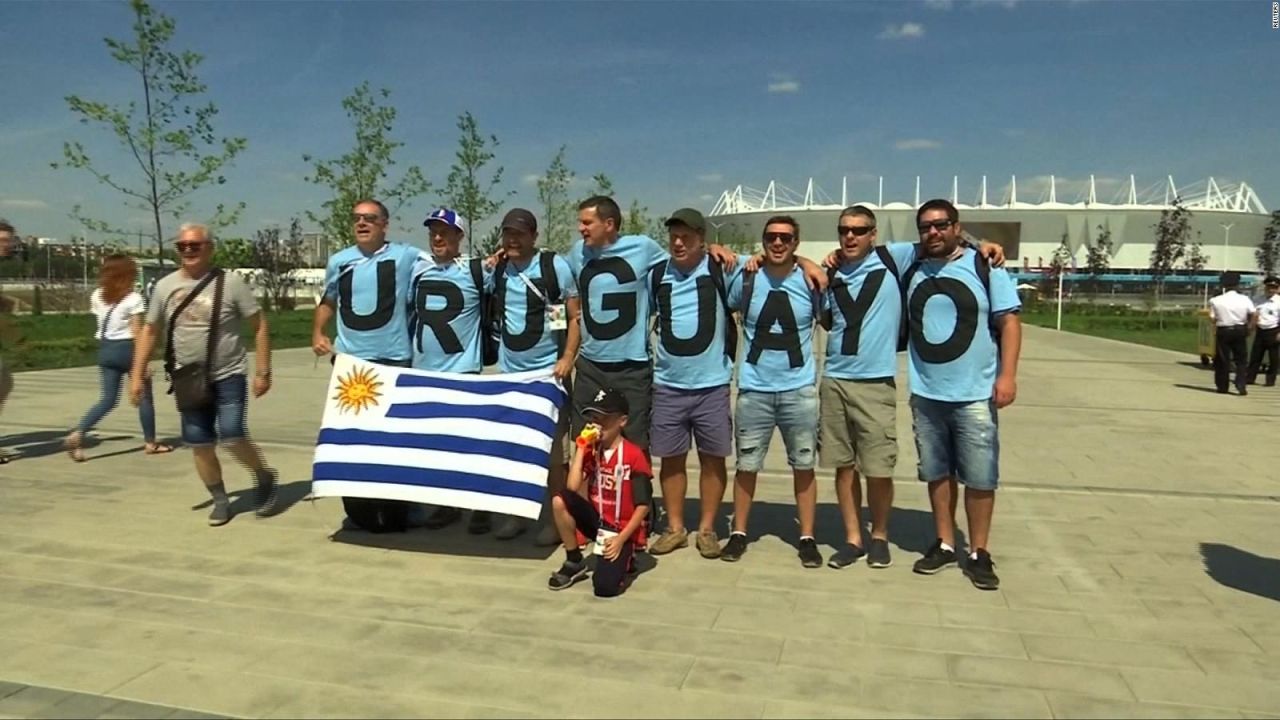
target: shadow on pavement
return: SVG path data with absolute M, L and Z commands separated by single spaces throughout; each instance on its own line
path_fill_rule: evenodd
M 289 482 L 279 482 L 277 489 L 277 500 L 274 510 L 269 517 L 282 514 L 307 497 L 310 492 L 311 481 L 309 479 Z M 240 489 L 228 491 L 231 514 L 254 513 L 253 487 L 251 485 Z M 212 499 L 207 497 L 200 502 L 190 507 L 192 511 L 196 511 L 209 509 L 212 504 Z
M 1206 573 L 1218 583 L 1231 588 L 1272 600 L 1280 601 L 1280 559 L 1263 557 L 1232 546 L 1214 543 L 1202 543 L 1200 549 Z
M 1215 387 L 1207 386 L 1203 386 L 1174 383 L 1173 387 L 1181 389 L 1190 390 L 1214 394 L 1219 394 Z

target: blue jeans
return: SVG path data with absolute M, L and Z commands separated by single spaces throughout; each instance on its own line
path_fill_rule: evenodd
M 997 412 L 993 401 L 987 399 L 971 402 L 946 402 L 929 399 L 913 394 L 910 399 L 913 418 L 913 428 L 919 460 L 918 476 L 921 481 L 932 482 L 953 477 L 966 486 L 978 490 L 994 490 L 998 488 L 999 470 L 999 441 Z
M 788 465 L 795 470 L 809 470 L 815 467 L 818 423 L 818 399 L 816 387 L 807 386 L 795 390 L 778 392 L 739 391 L 735 415 L 736 435 L 736 469 L 746 472 L 759 472 L 763 467 L 775 426 L 780 430 L 787 452 Z
M 103 340 L 100 345 L 98 362 L 100 374 L 101 392 L 100 399 L 85 415 L 75 429 L 83 435 L 93 429 L 108 414 L 114 409 L 119 399 L 122 380 L 131 370 L 133 351 L 133 340 Z M 150 443 L 156 440 L 155 414 L 150 381 L 146 380 L 143 384 L 143 393 L 139 408 L 139 417 L 145 441 Z
M 212 446 L 219 440 L 225 443 L 244 439 L 247 435 L 246 421 L 247 403 L 247 379 L 245 374 L 236 374 L 213 383 L 214 403 L 212 407 L 192 412 L 180 412 L 182 438 L 185 444 L 193 447 Z

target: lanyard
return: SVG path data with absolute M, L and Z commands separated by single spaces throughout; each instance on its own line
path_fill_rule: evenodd
M 623 448 L 621 444 L 613 451 L 616 455 L 612 472 L 615 486 L 614 519 L 614 526 L 621 530 L 620 522 L 622 491 L 622 480 L 620 473 L 622 464 Z M 599 515 L 604 516 L 604 505 L 602 493 L 600 489 L 599 476 L 601 472 L 601 465 L 599 461 L 604 458 L 598 458 L 596 470 L 597 476 L 597 510 Z
M 101 321 L 99 333 L 99 339 L 106 340 L 106 335 L 109 319 L 119 303 L 115 303 L 108 308 Z
M 518 270 L 516 272 L 518 276 L 530 290 L 532 290 L 544 304 L 548 306 L 551 304 L 546 296 L 530 279 L 524 271 Z M 541 252 L 530 261 L 530 265 L 541 258 Z

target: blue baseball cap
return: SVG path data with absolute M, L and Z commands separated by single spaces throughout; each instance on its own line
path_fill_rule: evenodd
M 460 217 L 456 211 L 445 208 L 438 208 L 430 213 L 424 221 L 423 225 L 428 226 L 433 221 L 442 222 L 459 230 L 465 235 L 466 233 L 465 221 Z

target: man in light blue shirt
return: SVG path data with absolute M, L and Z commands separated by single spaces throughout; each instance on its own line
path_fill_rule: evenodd
M 689 545 L 683 509 L 687 488 L 687 457 L 692 436 L 696 440 L 699 460 L 701 510 L 696 543 L 702 557 L 718 558 L 721 547 L 713 525 L 726 489 L 725 459 L 731 452 L 733 438 L 730 389 L 737 347 L 737 328 L 728 299 L 728 287 L 740 276 L 740 271 L 728 273 L 708 254 L 705 242 L 706 222 L 701 212 L 691 208 L 678 209 L 666 222 L 671 259 L 652 268 L 649 275 L 650 305 L 655 312 L 658 337 L 654 375 L 651 439 L 651 454 L 661 459 L 660 476 L 663 502 L 667 515 L 667 530 L 652 543 L 649 551 L 658 556 Z
M 938 539 L 914 567 L 916 573 L 932 574 L 956 563 L 954 510 L 960 481 L 964 486 L 971 551 L 962 569 L 977 588 L 991 590 L 999 587 L 988 545 L 998 474 L 999 445 L 997 410 L 1011 404 L 1016 396 L 1016 374 L 1021 342 L 1020 303 L 1013 280 L 1004 269 L 990 267 L 977 251 L 961 245 L 958 211 L 949 201 L 937 199 L 924 203 L 917 212 L 922 258 L 906 271 L 910 390 L 920 479 L 928 484 Z
M 420 258 L 413 268 L 409 313 L 409 333 L 412 352 L 412 367 L 426 371 L 479 374 L 482 370 L 481 337 L 482 304 L 492 288 L 492 273 L 481 258 L 466 259 L 460 256 L 460 245 L 465 232 L 465 223 L 453 209 L 440 208 L 429 214 L 423 224 L 428 228 L 430 254 Z M 460 519 L 461 509 L 441 507 L 425 521 L 428 529 L 442 528 Z M 468 529 L 471 534 L 487 534 L 491 525 L 490 512 L 472 511 Z
M 501 226 L 504 255 L 494 270 L 493 315 L 499 320 L 501 337 L 498 356 L 498 368 L 505 373 L 552 369 L 557 379 L 571 392 L 571 375 L 581 338 L 578 291 L 567 261 L 555 252 L 537 248 L 538 233 L 536 217 L 527 210 L 515 207 L 504 216 Z M 565 486 L 568 461 L 569 408 L 562 406 L 551 452 L 547 485 L 548 497 L 555 497 Z M 497 539 L 512 539 L 524 531 L 525 525 L 521 518 L 509 517 L 494 531 Z M 535 544 L 547 546 L 560 543 L 548 509 L 546 519 L 535 540 Z
M 812 341 L 814 321 L 821 308 L 821 291 L 811 290 L 795 255 L 799 242 L 799 224 L 790 216 L 777 216 L 767 219 L 763 234 L 764 264 L 758 272 L 745 272 L 731 284 L 729 303 L 741 311 L 745 345 L 738 383 L 739 391 L 735 416 L 737 446 L 733 530 L 720 558 L 732 562 L 739 560 L 747 548 L 746 529 L 758 473 L 762 468 L 775 426 L 780 430 L 793 472 L 800 531 L 799 555 L 805 567 L 820 567 L 822 560 L 813 537 L 817 496 L 814 478 L 818 409 Z

